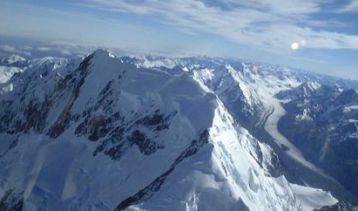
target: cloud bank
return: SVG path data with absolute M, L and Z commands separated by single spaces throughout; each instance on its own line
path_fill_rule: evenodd
M 123 0 L 84 0 L 80 3 L 84 6 L 99 8 L 107 11 L 139 15 L 145 17 L 149 17 L 188 33 L 208 33 L 218 35 L 235 42 L 241 44 L 269 50 L 289 50 L 292 43 L 304 40 L 306 48 L 335 49 L 358 49 L 358 36 L 340 32 L 333 32 L 330 28 L 334 24 L 339 25 L 344 27 L 346 23 L 337 21 L 333 22 L 323 20 L 315 17 L 323 13 L 349 13 L 356 12 L 358 7 L 357 1 L 353 1 L 345 5 L 335 5 L 334 0 L 248 0 L 244 1 L 226 0 L 216 0 L 212 1 L 206 0 L 199 1 L 195 0 L 168 0 L 164 1 L 160 0 L 135 0 L 131 1 Z M 328 4 L 337 6 L 334 10 L 322 10 Z

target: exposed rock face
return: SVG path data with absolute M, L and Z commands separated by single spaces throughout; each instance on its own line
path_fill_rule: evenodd
M 21 211 L 23 208 L 23 201 L 22 192 L 18 193 L 14 190 L 13 189 L 9 189 L 3 194 L 1 199 L 0 200 L 0 210 L 19 211 Z
M 199 151 L 201 147 L 208 143 L 208 131 L 203 131 L 200 136 L 198 140 L 193 140 L 189 146 L 178 156 L 168 170 L 166 171 L 154 180 L 154 181 L 144 188 L 140 190 L 135 194 L 122 201 L 116 208 L 115 210 L 123 210 L 127 208 L 131 205 L 139 204 L 140 203 L 150 199 L 155 193 L 155 192 L 159 191 L 161 187 L 165 181 L 168 175 L 174 171 L 177 165 L 185 159 L 193 155 Z
M 90 61 L 93 56 L 94 55 L 90 55 L 81 63 L 79 67 L 74 73 L 75 74 L 68 77 L 72 80 L 67 85 L 67 81 L 63 82 L 59 82 L 66 84 L 64 85 L 60 85 L 60 87 L 72 88 L 70 95 L 61 113 L 54 124 L 49 130 L 48 135 L 53 138 L 55 138 L 62 134 L 64 131 L 68 126 L 71 119 L 71 109 L 78 97 L 80 93 L 81 86 L 84 84 L 86 76 L 88 75 L 89 69 Z

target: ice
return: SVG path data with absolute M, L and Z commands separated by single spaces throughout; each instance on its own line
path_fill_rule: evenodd
M 4 84 L 9 81 L 10 78 L 16 73 L 23 72 L 23 69 L 16 67 L 0 66 L 0 88 L 2 84 Z
M 294 192 L 296 193 L 297 199 L 301 201 L 301 205 L 303 210 L 311 210 L 318 209 L 324 206 L 328 206 L 336 204 L 338 201 L 329 193 L 323 191 L 319 189 L 292 184 L 291 187 L 292 187 Z
M 350 112 L 356 110 L 358 110 L 358 105 L 352 105 L 344 107 L 344 110 L 342 111 L 346 112 Z

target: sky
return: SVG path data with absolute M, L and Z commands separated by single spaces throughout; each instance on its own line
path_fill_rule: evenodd
M 29 38 L 52 43 L 65 43 L 86 46 L 103 47 L 157 54 L 177 56 L 204 55 L 237 58 L 246 60 L 263 62 L 288 66 L 346 78 L 358 80 L 358 0 L 0 0 L 0 35 L 10 37 Z

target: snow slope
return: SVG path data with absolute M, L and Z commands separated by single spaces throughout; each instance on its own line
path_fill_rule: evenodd
M 226 71 L 232 81 L 230 82 L 221 81 L 219 87 L 214 87 L 211 85 L 207 85 L 209 86 L 208 90 L 212 90 L 216 93 L 222 93 L 236 85 L 233 84 L 238 84 L 238 88 L 242 91 L 244 102 L 248 104 L 250 109 L 249 112 L 254 113 L 261 113 L 256 127 L 263 127 L 274 139 L 278 144 L 287 148 L 287 154 L 310 169 L 323 174 L 318 168 L 304 158 L 299 150 L 278 131 L 277 126 L 279 119 L 285 114 L 285 110 L 281 105 L 281 101 L 274 96 L 283 91 L 288 90 L 301 85 L 301 81 L 297 78 L 291 76 L 289 70 L 283 69 L 281 74 L 278 75 L 270 73 L 270 74 L 263 72 L 263 67 L 243 63 L 242 71 L 236 69 L 230 65 L 225 65 L 224 69 L 219 71 Z M 203 84 L 209 84 L 219 76 L 214 76 L 214 73 L 218 75 L 218 70 L 213 70 L 203 69 L 199 68 L 199 69 L 194 70 L 194 78 Z M 309 83 L 309 86 L 315 88 L 319 86 L 317 82 L 313 82 Z M 253 109 L 255 105 L 260 105 L 260 111 L 258 112 Z M 228 80 L 226 76 L 224 80 Z

